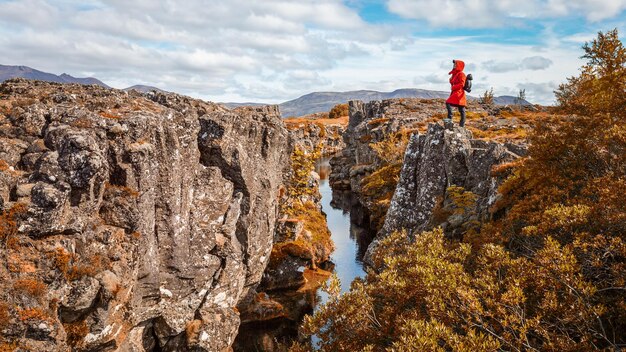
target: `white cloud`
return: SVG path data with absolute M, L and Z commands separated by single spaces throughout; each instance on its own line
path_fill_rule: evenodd
M 77 76 L 92 75 L 115 87 L 121 88 L 135 84 L 147 84 L 209 100 L 282 102 L 313 91 L 328 90 L 344 91 L 358 89 L 391 90 L 412 87 L 447 91 L 452 58 L 466 61 L 466 72 L 473 73 L 475 87 L 493 87 L 496 95 L 516 93 L 522 84 L 536 103 L 551 103 L 553 96 L 549 87 L 576 73 L 580 63 L 580 49 L 546 29 L 546 41 L 532 46 L 485 42 L 485 38 L 462 36 L 429 38 L 427 29 L 419 34 L 407 23 L 370 24 L 363 20 L 356 11 L 339 0 L 229 0 L 189 0 L 181 3 L 168 0 L 38 0 L 0 1 L 0 48 L 3 64 L 20 64 L 55 73 L 65 72 Z M 408 18 L 432 19 L 439 25 L 460 20 L 467 26 L 495 25 L 494 19 L 509 22 L 521 21 L 540 0 L 533 0 L 528 4 L 509 0 L 493 1 L 465 0 L 461 12 L 455 1 L 389 1 L 399 11 L 407 10 Z M 571 3 L 584 3 L 578 0 L 569 1 L 551 0 L 549 12 L 567 14 L 575 10 Z M 603 14 L 617 10 L 601 5 Z M 492 17 L 502 13 L 507 14 L 503 18 Z
M 387 0 L 388 10 L 407 19 L 425 20 L 433 26 L 467 28 L 491 28 L 515 25 L 521 25 L 525 19 L 548 18 L 556 18 L 571 15 L 582 14 L 589 21 L 593 22 L 611 18 L 620 14 L 626 7 L 626 0 L 528 0 L 522 1 L 514 0 Z
M 531 57 L 524 57 L 520 62 L 505 61 L 489 60 L 482 63 L 482 67 L 489 72 L 500 73 L 522 70 L 543 70 L 549 68 L 554 62 L 548 58 L 541 56 L 533 56 Z
M 533 56 L 531 57 L 527 57 L 522 60 L 520 66 L 522 69 L 535 70 L 543 70 L 549 68 L 553 64 L 552 60 L 541 56 Z
M 276 77 L 273 99 L 284 98 L 285 87 L 294 88 L 297 81 L 301 92 L 330 81 L 318 73 L 333 67 L 344 57 L 368 54 L 360 47 L 366 43 L 385 43 L 391 36 L 390 28 L 368 24 L 352 9 L 343 4 L 341 0 L 267 0 L 261 1 L 239 0 L 222 1 L 190 0 L 179 2 L 164 0 L 110 0 L 106 1 L 50 0 L 26 0 L 22 1 L 0 1 L 0 47 L 4 64 L 21 64 L 56 73 L 65 72 L 76 75 L 90 73 L 108 83 L 121 87 L 138 83 L 157 85 L 164 82 L 162 88 L 188 94 L 197 93 L 206 98 L 225 95 L 234 86 L 244 89 L 253 86 L 261 73 Z M 257 90 L 239 92 L 249 98 Z M 271 90 L 264 97 L 271 97 Z

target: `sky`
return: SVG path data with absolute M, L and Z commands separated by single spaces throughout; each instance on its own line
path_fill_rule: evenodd
M 211 101 L 280 103 L 314 91 L 343 91 L 365 89 L 388 91 L 403 88 L 449 90 L 448 75 L 454 58 L 466 61 L 466 72 L 474 75 L 474 96 L 492 87 L 496 95 L 517 95 L 520 89 L 525 89 L 528 101 L 551 105 L 554 101 L 553 90 L 568 77 L 576 75 L 583 63 L 581 46 L 602 31 L 618 28 L 622 39 L 626 30 L 626 0 L 226 0 L 0 0 L 0 65 L 22 65 L 57 74 L 66 73 L 78 77 L 93 76 L 116 88 L 145 84 Z

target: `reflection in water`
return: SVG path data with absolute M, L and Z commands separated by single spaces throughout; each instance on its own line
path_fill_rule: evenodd
M 335 250 L 331 256 L 331 260 L 334 264 L 334 270 L 342 284 L 342 292 L 349 291 L 350 283 L 357 277 L 362 277 L 366 274 L 363 268 L 362 258 L 374 235 L 368 229 L 369 219 L 365 211 L 349 191 L 334 192 L 327 181 L 330 171 L 329 158 L 325 157 L 316 162 L 316 171 L 320 176 L 320 189 L 322 210 L 326 214 L 328 226 L 335 245 Z M 269 322 L 261 322 L 242 324 L 234 346 L 235 351 L 286 351 L 287 347 L 298 338 L 297 329 L 305 314 L 311 314 L 316 306 L 327 301 L 328 295 L 320 290 L 302 291 L 283 291 L 269 292 L 270 297 L 285 306 L 290 313 L 289 317 L 276 319 Z

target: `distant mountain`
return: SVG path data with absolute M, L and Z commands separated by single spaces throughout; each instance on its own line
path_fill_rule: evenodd
M 335 105 L 344 103 L 351 100 L 360 100 L 367 102 L 374 100 L 379 100 L 399 98 L 447 99 L 450 93 L 446 91 L 438 91 L 419 89 L 399 89 L 392 92 L 381 92 L 368 90 L 364 90 L 343 92 L 319 92 L 311 93 L 290 101 L 285 102 L 279 105 L 281 113 L 283 117 L 296 116 L 301 116 L 321 112 L 327 112 Z M 493 98 L 496 105 L 511 105 L 517 103 L 516 97 L 511 96 L 502 96 Z M 532 105 L 528 102 L 524 101 L 522 105 Z M 468 99 L 478 99 L 473 96 Z
M 61 83 L 75 83 L 87 85 L 94 84 L 99 85 L 103 87 L 110 88 L 110 87 L 98 79 L 89 77 L 87 78 L 77 78 L 64 73 L 60 75 L 57 75 L 41 71 L 25 66 L 14 66 L 0 65 L 0 83 L 11 78 L 22 78 L 45 81 Z
M 133 86 L 126 88 L 122 89 L 125 91 L 135 90 L 140 92 L 143 93 L 147 93 L 154 90 L 158 92 L 165 92 L 165 91 L 156 87 L 144 85 L 133 85 Z
M 449 96 L 449 92 L 420 89 L 399 89 L 392 92 L 382 92 L 370 90 L 363 90 L 343 92 L 314 92 L 286 102 L 279 104 L 280 110 L 283 117 L 300 116 L 329 111 L 334 105 L 345 103 L 351 100 L 360 100 L 367 102 L 374 100 L 380 100 L 398 98 L 419 98 L 430 99 L 439 98 L 444 99 Z M 57 75 L 41 71 L 25 66 L 14 66 L 0 65 L 0 83 L 8 79 L 19 77 L 36 80 L 64 83 L 94 84 L 109 88 L 105 83 L 95 78 L 77 78 L 67 74 Z M 517 104 L 517 98 L 513 96 L 501 96 L 493 98 L 496 105 L 510 105 Z M 124 89 L 125 91 L 134 90 L 144 93 L 154 90 L 164 92 L 160 89 L 152 86 L 142 85 L 135 85 Z M 247 103 L 222 103 L 229 108 L 234 108 L 244 106 L 260 106 L 269 104 L 249 102 Z M 522 105 L 532 105 L 524 100 Z M 476 99 L 474 96 L 468 99 Z

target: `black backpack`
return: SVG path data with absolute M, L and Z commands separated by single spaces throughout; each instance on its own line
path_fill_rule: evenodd
M 472 82 L 473 78 L 472 74 L 468 74 L 466 78 L 466 80 L 465 84 L 463 88 L 466 92 L 470 93 L 472 88 Z

